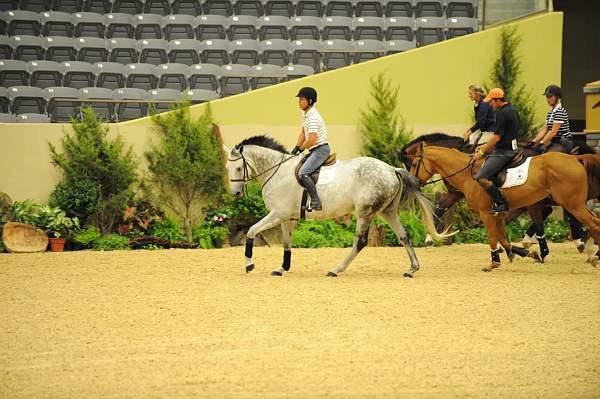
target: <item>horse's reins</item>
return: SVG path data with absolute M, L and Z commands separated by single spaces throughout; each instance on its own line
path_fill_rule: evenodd
M 233 162 L 240 160 L 243 160 L 244 174 L 242 179 L 229 179 L 230 182 L 244 182 L 244 190 L 246 190 L 246 183 L 257 179 L 257 178 L 274 169 L 276 169 L 271 176 L 268 177 L 266 181 L 262 183 L 261 188 L 262 188 L 273 178 L 280 168 L 282 164 L 292 159 L 296 158 L 296 155 L 293 155 L 285 159 L 285 154 L 282 154 L 282 160 L 276 164 L 270 167 L 259 173 L 255 173 L 255 175 L 251 177 L 248 171 L 249 167 L 249 163 L 245 158 L 243 154 L 243 146 L 240 149 L 240 157 L 233 159 L 228 159 L 228 161 Z

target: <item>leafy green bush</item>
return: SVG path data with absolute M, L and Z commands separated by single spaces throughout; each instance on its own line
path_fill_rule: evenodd
M 547 219 L 544 225 L 544 229 L 545 235 L 547 239 L 553 242 L 564 242 L 567 238 L 569 233 L 569 229 L 568 225 L 564 221 L 551 219 Z
M 202 225 L 196 226 L 193 230 L 193 240 L 198 243 L 199 247 L 206 249 L 210 249 L 214 247 L 212 242 L 211 231 L 210 227 L 203 223 Z
M 229 231 L 226 227 L 222 226 L 215 226 L 210 228 L 210 234 L 212 239 L 223 240 L 229 235 Z
M 76 234 L 75 234 L 74 238 L 75 242 L 80 244 L 87 248 L 89 248 L 95 244 L 102 236 L 100 231 L 96 226 L 92 226 L 83 230 Z
M 37 221 L 39 210 L 39 205 L 28 199 L 23 201 L 16 201 L 11 204 L 10 214 L 8 219 L 14 222 L 19 222 L 37 226 Z
M 87 220 L 89 216 L 99 211 L 102 207 L 99 188 L 98 190 L 98 184 L 85 177 L 79 176 L 74 176 L 64 180 L 57 184 L 50 196 L 49 203 L 52 206 L 59 207 L 65 211 L 67 215 L 78 217 L 82 221 Z
M 181 233 L 181 228 L 178 222 L 171 218 L 166 217 L 161 220 L 154 223 L 151 234 L 156 237 L 166 239 L 172 242 L 176 242 L 185 241 L 185 236 Z
M 63 237 L 64 238 L 68 238 L 79 230 L 79 219 L 76 217 L 71 218 L 67 217 L 64 211 L 57 207 L 53 207 L 48 205 L 44 205 L 39 208 L 36 220 L 36 226 L 44 230 L 49 236 L 57 238 Z
M 488 238 L 487 237 L 487 233 L 485 227 L 481 226 L 482 227 L 475 227 L 460 231 L 455 235 L 455 243 L 483 243 L 487 242 Z
M 110 234 L 101 237 L 93 243 L 93 250 L 102 251 L 107 251 L 125 249 L 129 249 L 129 240 L 127 237 L 116 234 Z
M 348 230 L 343 226 L 334 222 L 329 220 L 323 221 L 301 221 L 298 226 L 293 232 L 292 239 L 293 247 L 298 248 L 340 247 L 349 247 L 353 245 L 354 233 Z
M 246 230 L 268 214 L 268 211 L 262 198 L 261 187 L 259 183 L 253 182 L 247 185 L 247 194 L 244 196 L 226 200 L 227 204 L 221 211 L 229 216 L 229 225 L 238 229 Z

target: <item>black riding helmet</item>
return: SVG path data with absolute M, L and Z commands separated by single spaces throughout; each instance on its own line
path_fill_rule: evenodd
M 305 87 L 301 88 L 296 96 L 297 97 L 301 97 L 307 99 L 307 100 L 311 106 L 312 105 L 317 102 L 317 93 L 315 89 L 311 87 Z
M 560 87 L 555 85 L 549 85 L 545 90 L 543 94 L 543 95 L 548 96 L 552 95 L 558 97 L 556 98 L 561 98 L 562 96 L 562 92 Z

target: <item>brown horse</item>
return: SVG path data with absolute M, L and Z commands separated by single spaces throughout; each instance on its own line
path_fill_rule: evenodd
M 535 252 L 529 253 L 526 249 L 511 245 L 506 236 L 505 217 L 490 215 L 487 211 L 491 205 L 491 199 L 472 176 L 481 166 L 482 161 L 474 162 L 471 156 L 454 149 L 427 145 L 422 143 L 407 150 L 407 155 L 411 160 L 410 171 L 423 183 L 435 174 L 439 174 L 453 187 L 464 194 L 471 208 L 478 212 L 486 228 L 492 253 L 492 263 L 482 271 L 491 271 L 501 265 L 497 249 L 498 241 L 506 251 L 511 262 L 515 255 L 534 257 L 541 261 Z M 588 233 L 600 244 L 600 219 L 586 208 L 588 180 L 586 170 L 578 158 L 563 153 L 553 152 L 534 157 L 531 161 L 528 179 L 525 184 L 503 190 L 509 204 L 513 208 L 527 207 L 537 203 L 547 197 L 552 196 L 553 200 L 572 214 L 582 223 L 588 226 Z

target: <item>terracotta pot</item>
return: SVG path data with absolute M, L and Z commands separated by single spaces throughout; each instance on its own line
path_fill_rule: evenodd
M 50 246 L 50 250 L 53 252 L 62 252 L 64 251 L 64 247 L 65 239 L 63 238 L 49 238 Z

